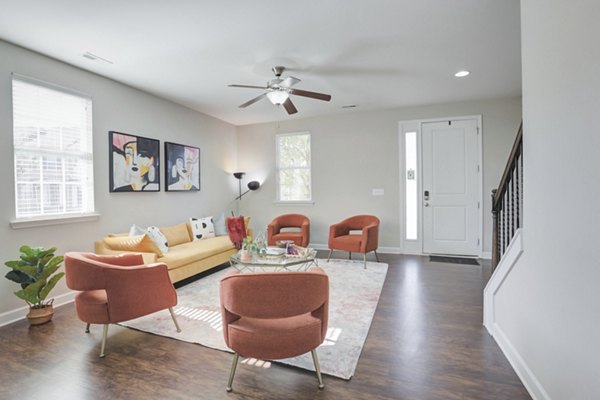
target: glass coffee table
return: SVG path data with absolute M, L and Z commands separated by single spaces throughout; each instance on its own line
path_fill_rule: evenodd
M 317 251 L 311 248 L 307 255 L 303 257 L 282 255 L 276 256 L 262 256 L 254 255 L 250 260 L 242 260 L 238 252 L 230 257 L 230 265 L 241 272 L 276 272 L 299 271 L 306 271 L 313 265 L 318 265 L 316 259 Z

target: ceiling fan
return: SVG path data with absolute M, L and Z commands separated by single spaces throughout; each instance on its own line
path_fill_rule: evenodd
M 289 76 L 285 78 L 280 78 L 286 67 L 281 66 L 276 66 L 271 69 L 276 77 L 268 82 L 266 86 L 260 86 L 233 84 L 227 86 L 231 87 L 261 89 L 266 90 L 266 92 L 254 98 L 239 106 L 239 108 L 244 108 L 259 101 L 265 97 L 275 105 L 283 105 L 288 114 L 296 114 L 298 111 L 290 99 L 290 95 L 294 95 L 299 96 L 326 101 L 331 101 L 331 95 L 291 88 L 302 80 Z

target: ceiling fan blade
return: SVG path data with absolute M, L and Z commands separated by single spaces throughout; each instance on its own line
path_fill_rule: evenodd
M 282 104 L 289 115 L 294 114 L 298 112 L 298 111 L 294 105 L 289 97 Z
M 286 78 L 281 82 L 279 84 L 280 86 L 288 88 L 293 86 L 300 82 L 301 80 L 297 78 L 291 76 Z
M 326 101 L 330 101 L 331 99 L 331 95 L 314 92 L 307 91 L 296 89 L 290 89 L 289 92 L 290 94 L 311 98 Z
M 245 85 L 235 84 L 231 84 L 227 86 L 230 87 L 245 88 L 262 89 L 267 89 L 268 87 L 261 86 Z
M 257 102 L 263 98 L 266 97 L 266 93 L 264 93 L 254 98 L 239 106 L 239 108 L 244 108 Z

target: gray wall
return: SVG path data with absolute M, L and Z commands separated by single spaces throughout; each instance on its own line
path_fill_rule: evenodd
M 0 260 L 4 261 L 17 258 L 19 245 L 57 246 L 60 254 L 70 250 L 93 251 L 93 242 L 110 232 L 126 232 L 131 224 L 164 226 L 178 223 L 192 216 L 207 216 L 227 209 L 237 190 L 236 183 L 230 174 L 236 168 L 236 132 L 234 126 L 132 88 L 4 42 L 0 41 L 0 140 L 0 176 L 4 192 L 0 199 L 0 236 Z M 12 98 L 11 75 L 12 71 L 87 93 L 93 97 L 94 169 L 96 211 L 101 214 L 98 221 L 25 229 L 12 229 L 8 224 L 15 217 L 12 142 Z M 199 147 L 201 151 L 201 191 L 193 193 L 164 193 L 164 172 L 161 167 L 161 193 L 108 193 L 108 133 L 109 129 L 159 139 L 161 143 L 161 159 L 165 140 Z M 18 289 L 17 285 L 1 277 L 0 282 L 0 314 L 25 305 L 12 293 Z M 56 296 L 67 291 L 63 280 L 51 295 Z M 2 276 L 9 270 L 2 266 Z
M 499 182 L 521 119 L 521 98 L 486 100 L 367 112 L 343 113 L 336 115 L 238 127 L 238 161 L 240 168 L 248 173 L 247 178 L 265 181 L 259 191 L 249 194 L 243 198 L 241 211 L 252 217 L 254 229 L 265 229 L 272 218 L 283 213 L 294 212 L 305 214 L 311 218 L 311 244 L 326 244 L 329 225 L 351 215 L 363 213 L 376 214 L 381 220 L 380 247 L 398 248 L 400 244 L 400 186 L 398 128 L 398 121 L 482 114 L 483 123 L 484 252 L 491 250 L 491 213 L 488 194 Z M 284 206 L 275 204 L 275 133 L 310 131 L 312 140 L 312 172 L 314 205 L 304 205 Z M 384 188 L 385 196 L 373 197 L 370 192 L 374 188 Z
M 600 4 L 597 0 L 567 2 L 560 0 L 521 0 L 522 37 L 524 138 L 524 191 L 523 254 L 496 295 L 495 308 L 497 330 L 501 330 L 532 375 L 528 381 L 540 384 L 542 396 L 554 399 L 600 399 L 600 380 L 598 376 L 598 363 L 600 359 L 600 297 L 598 287 L 600 280 L 600 201 L 600 169 L 598 121 L 600 106 L 600 49 L 598 45 Z

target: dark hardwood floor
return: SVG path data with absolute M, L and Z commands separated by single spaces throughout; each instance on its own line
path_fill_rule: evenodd
M 482 290 L 490 274 L 489 264 L 480 266 L 434 263 L 423 257 L 380 254 L 381 261 L 389 263 L 389 270 L 376 313 L 354 376 L 349 382 L 324 375 L 325 389 L 319 391 L 314 373 L 276 364 L 267 369 L 243 364 L 238 365 L 232 393 L 225 392 L 232 354 L 117 326 L 110 326 L 106 358 L 98 358 L 101 326 L 93 326 L 90 334 L 84 333 L 84 325 L 77 318 L 72 304 L 57 309 L 53 321 L 45 325 L 30 328 L 25 320 L 0 328 L 0 399 L 9 399 L 343 399 L 530 399 L 529 395 L 494 341 L 482 325 Z

